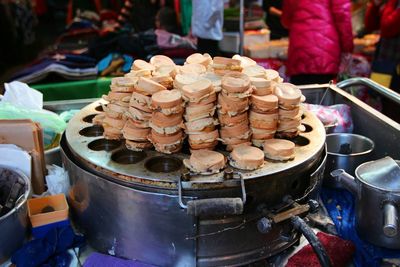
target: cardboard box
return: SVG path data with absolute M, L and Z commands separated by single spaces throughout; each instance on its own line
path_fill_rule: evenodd
M 280 40 L 275 40 L 261 44 L 252 44 L 248 46 L 245 47 L 245 55 L 252 58 L 272 58 L 287 59 L 288 48 L 289 42 L 287 39 L 282 39 Z
M 222 51 L 235 53 L 239 53 L 239 49 L 240 39 L 239 32 L 224 32 L 223 35 L 223 39 L 219 42 L 219 46 Z M 261 29 L 263 30 L 258 30 L 246 31 L 244 35 L 244 46 L 247 46 L 255 44 L 263 44 L 270 41 L 270 31 L 267 29 Z
M 27 204 L 28 206 L 28 213 L 31 223 L 33 227 L 38 227 L 58 222 L 64 221 L 68 219 L 68 215 L 69 207 L 64 194 L 60 194 L 56 195 L 51 195 L 51 196 L 29 199 Z
M 34 194 L 42 194 L 45 190 L 45 177 L 46 171 L 43 142 L 43 133 L 39 124 L 31 121 L 32 120 L 0 120 L 0 143 L 9 144 L 14 144 L 29 152 L 32 158 L 32 168 L 31 181 Z

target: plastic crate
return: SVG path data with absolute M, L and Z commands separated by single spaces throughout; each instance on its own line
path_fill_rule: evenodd
M 101 78 L 94 80 L 76 81 L 56 83 L 42 84 L 32 85 L 30 86 L 43 93 L 43 100 L 46 101 L 71 100 L 78 99 L 96 98 L 100 98 L 103 94 L 107 94 L 110 90 L 109 87 L 111 82 L 111 78 Z

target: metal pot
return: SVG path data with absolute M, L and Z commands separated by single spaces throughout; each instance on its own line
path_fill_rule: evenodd
M 0 240 L 0 264 L 8 259 L 16 249 L 18 249 L 23 243 L 27 235 L 28 216 L 27 215 L 27 200 L 31 192 L 30 181 L 28 177 L 21 172 L 16 170 L 12 170 L 7 167 L 0 165 L 0 200 L 1 210 L 12 208 L 6 214 L 0 217 L 0 227 L 1 231 Z
M 52 148 L 44 152 L 45 156 L 45 161 L 47 165 L 52 165 L 54 164 L 60 166 L 62 165 L 62 163 L 60 151 L 60 147 L 58 146 L 53 148 Z
M 327 161 L 325 172 L 325 177 L 329 177 L 330 172 L 337 169 L 343 169 L 350 174 L 353 175 L 355 170 L 360 164 L 365 162 L 371 159 L 370 157 L 372 152 L 374 148 L 374 142 L 370 139 L 364 136 L 356 134 L 344 133 L 336 133 L 332 134 L 328 134 L 326 137 L 327 151 L 328 156 Z M 325 179 L 324 182 L 325 185 L 333 187 L 341 187 L 333 180 L 329 179 Z
M 400 236 L 399 229 L 398 212 L 400 201 L 400 161 L 395 161 L 389 157 L 364 163 L 357 167 L 355 171 L 356 178 L 348 174 L 342 169 L 335 170 L 331 172 L 332 177 L 355 195 L 356 228 L 360 237 L 376 245 L 392 249 L 400 249 Z

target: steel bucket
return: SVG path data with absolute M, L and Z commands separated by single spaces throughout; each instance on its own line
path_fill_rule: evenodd
M 17 196 L 15 205 L 12 209 L 2 216 L 0 218 L 0 264 L 8 260 L 12 253 L 22 246 L 26 238 L 27 234 L 28 217 L 27 212 L 27 200 L 30 195 L 31 191 L 30 181 L 28 177 L 18 170 L 13 170 L 5 166 L 0 165 L 0 205 L 4 206 L 5 203 L 11 189 L 16 182 L 23 185 Z
M 371 160 L 371 154 L 374 149 L 374 142 L 370 139 L 362 135 L 347 133 L 335 133 L 326 135 L 327 152 L 328 153 L 324 177 L 330 177 L 330 172 L 337 169 L 344 169 L 348 173 L 355 176 L 355 169 L 361 164 L 370 160 Z M 324 185 L 332 187 L 342 187 L 332 179 L 324 179 Z

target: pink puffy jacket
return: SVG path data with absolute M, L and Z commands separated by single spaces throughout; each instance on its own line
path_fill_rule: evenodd
M 337 74 L 339 69 L 341 53 L 348 53 L 353 51 L 353 40 L 351 24 L 350 0 L 284 0 L 283 8 L 283 12 L 281 20 L 283 25 L 289 29 L 289 46 L 287 68 L 288 75 L 307 74 Z

